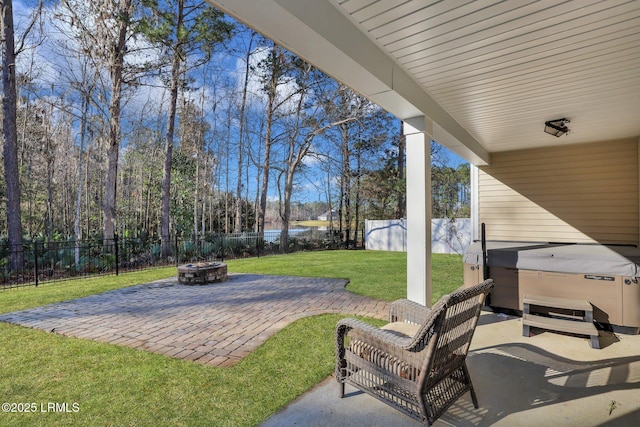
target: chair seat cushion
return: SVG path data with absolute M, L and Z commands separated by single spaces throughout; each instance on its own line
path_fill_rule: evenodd
M 395 333 L 403 337 L 411 338 L 419 331 L 420 325 L 404 322 L 391 322 L 381 327 L 381 329 L 387 330 Z

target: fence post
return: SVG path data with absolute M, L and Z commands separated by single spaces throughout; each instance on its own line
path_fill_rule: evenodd
M 39 283 L 39 275 L 38 256 L 38 252 L 37 248 L 39 242 L 35 241 L 33 243 L 34 263 L 35 282 L 35 286 L 38 287 Z
M 221 262 L 224 262 L 227 244 L 227 238 L 228 234 L 224 234 L 221 241 L 222 246 L 221 247 Z
M 115 263 L 116 275 L 119 275 L 119 250 L 118 237 L 117 233 L 114 233 L 114 237 L 115 251 Z
M 175 238 L 175 249 L 176 253 L 175 257 L 176 267 L 179 266 L 179 249 L 178 236 L 176 233 Z

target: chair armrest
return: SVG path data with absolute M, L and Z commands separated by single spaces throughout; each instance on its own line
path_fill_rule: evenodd
M 411 342 L 411 338 L 402 337 L 391 331 L 380 329 L 358 319 L 352 318 L 347 318 L 339 321 L 336 327 L 335 335 L 336 341 L 336 351 L 339 358 L 344 357 L 345 345 L 345 340 L 347 336 L 353 339 L 369 344 L 373 346 L 386 348 L 395 347 L 399 349 L 404 349 Z

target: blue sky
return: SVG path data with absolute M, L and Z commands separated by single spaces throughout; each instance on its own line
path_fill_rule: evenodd
M 35 49 L 25 51 L 19 58 L 18 68 L 36 70 L 41 87 L 51 87 L 60 80 L 60 70 L 70 74 L 75 66 L 72 58 L 65 58 L 50 47 L 57 41 L 74 42 L 67 37 L 71 31 L 53 27 L 50 21 L 45 19 L 44 26 L 45 41 Z M 166 91 L 160 83 L 145 87 L 133 98 L 128 101 L 125 111 L 146 110 L 150 108 L 160 108 L 168 99 Z M 307 177 L 299 179 L 300 189 L 295 196 L 296 201 L 316 201 L 325 199 L 322 181 L 327 179 L 326 174 L 317 166 Z M 236 57 L 225 55 L 220 57 L 215 66 L 222 66 L 227 78 L 236 80 L 235 87 L 223 87 L 222 90 L 238 91 L 243 78 L 245 65 L 243 55 L 239 53 Z M 211 71 L 207 74 L 202 73 L 197 82 L 198 89 L 190 93 L 191 98 L 206 100 L 206 109 L 212 109 L 219 96 L 225 97 L 229 94 L 214 94 L 212 85 L 208 83 L 213 78 L 225 78 L 215 71 Z M 29 23 L 29 14 L 36 2 L 14 2 L 14 15 L 18 31 Z M 264 94 L 260 89 L 261 83 L 253 78 L 249 83 L 250 98 L 249 102 L 258 105 L 264 102 Z M 466 161 L 443 147 L 446 152 L 447 163 L 453 168 Z M 254 53 L 251 60 L 255 65 L 266 53 L 258 49 Z M 282 96 L 286 96 L 286 92 L 291 89 L 284 84 L 281 88 Z M 255 188 L 249 188 L 247 192 L 251 198 L 255 193 Z M 255 186 L 256 181 L 252 176 L 248 181 L 249 185 Z M 149 58 L 130 58 L 130 61 L 141 61 Z M 271 197 L 276 198 L 275 185 Z M 235 182 L 229 186 L 235 192 Z M 313 167 L 314 161 L 309 160 L 309 166 Z M 238 43 L 247 43 L 248 38 Z M 220 183 L 221 187 L 225 187 L 225 183 Z M 235 165 L 233 160 L 229 163 Z

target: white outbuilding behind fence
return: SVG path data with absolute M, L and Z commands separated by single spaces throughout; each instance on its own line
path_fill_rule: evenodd
M 467 218 L 460 218 L 453 220 L 446 218 L 442 219 L 432 219 L 432 253 L 463 254 L 467 247 L 472 243 L 471 220 Z M 369 250 L 380 250 L 406 252 L 407 248 L 407 232 L 406 219 L 400 219 L 396 220 L 365 220 L 365 247 Z

